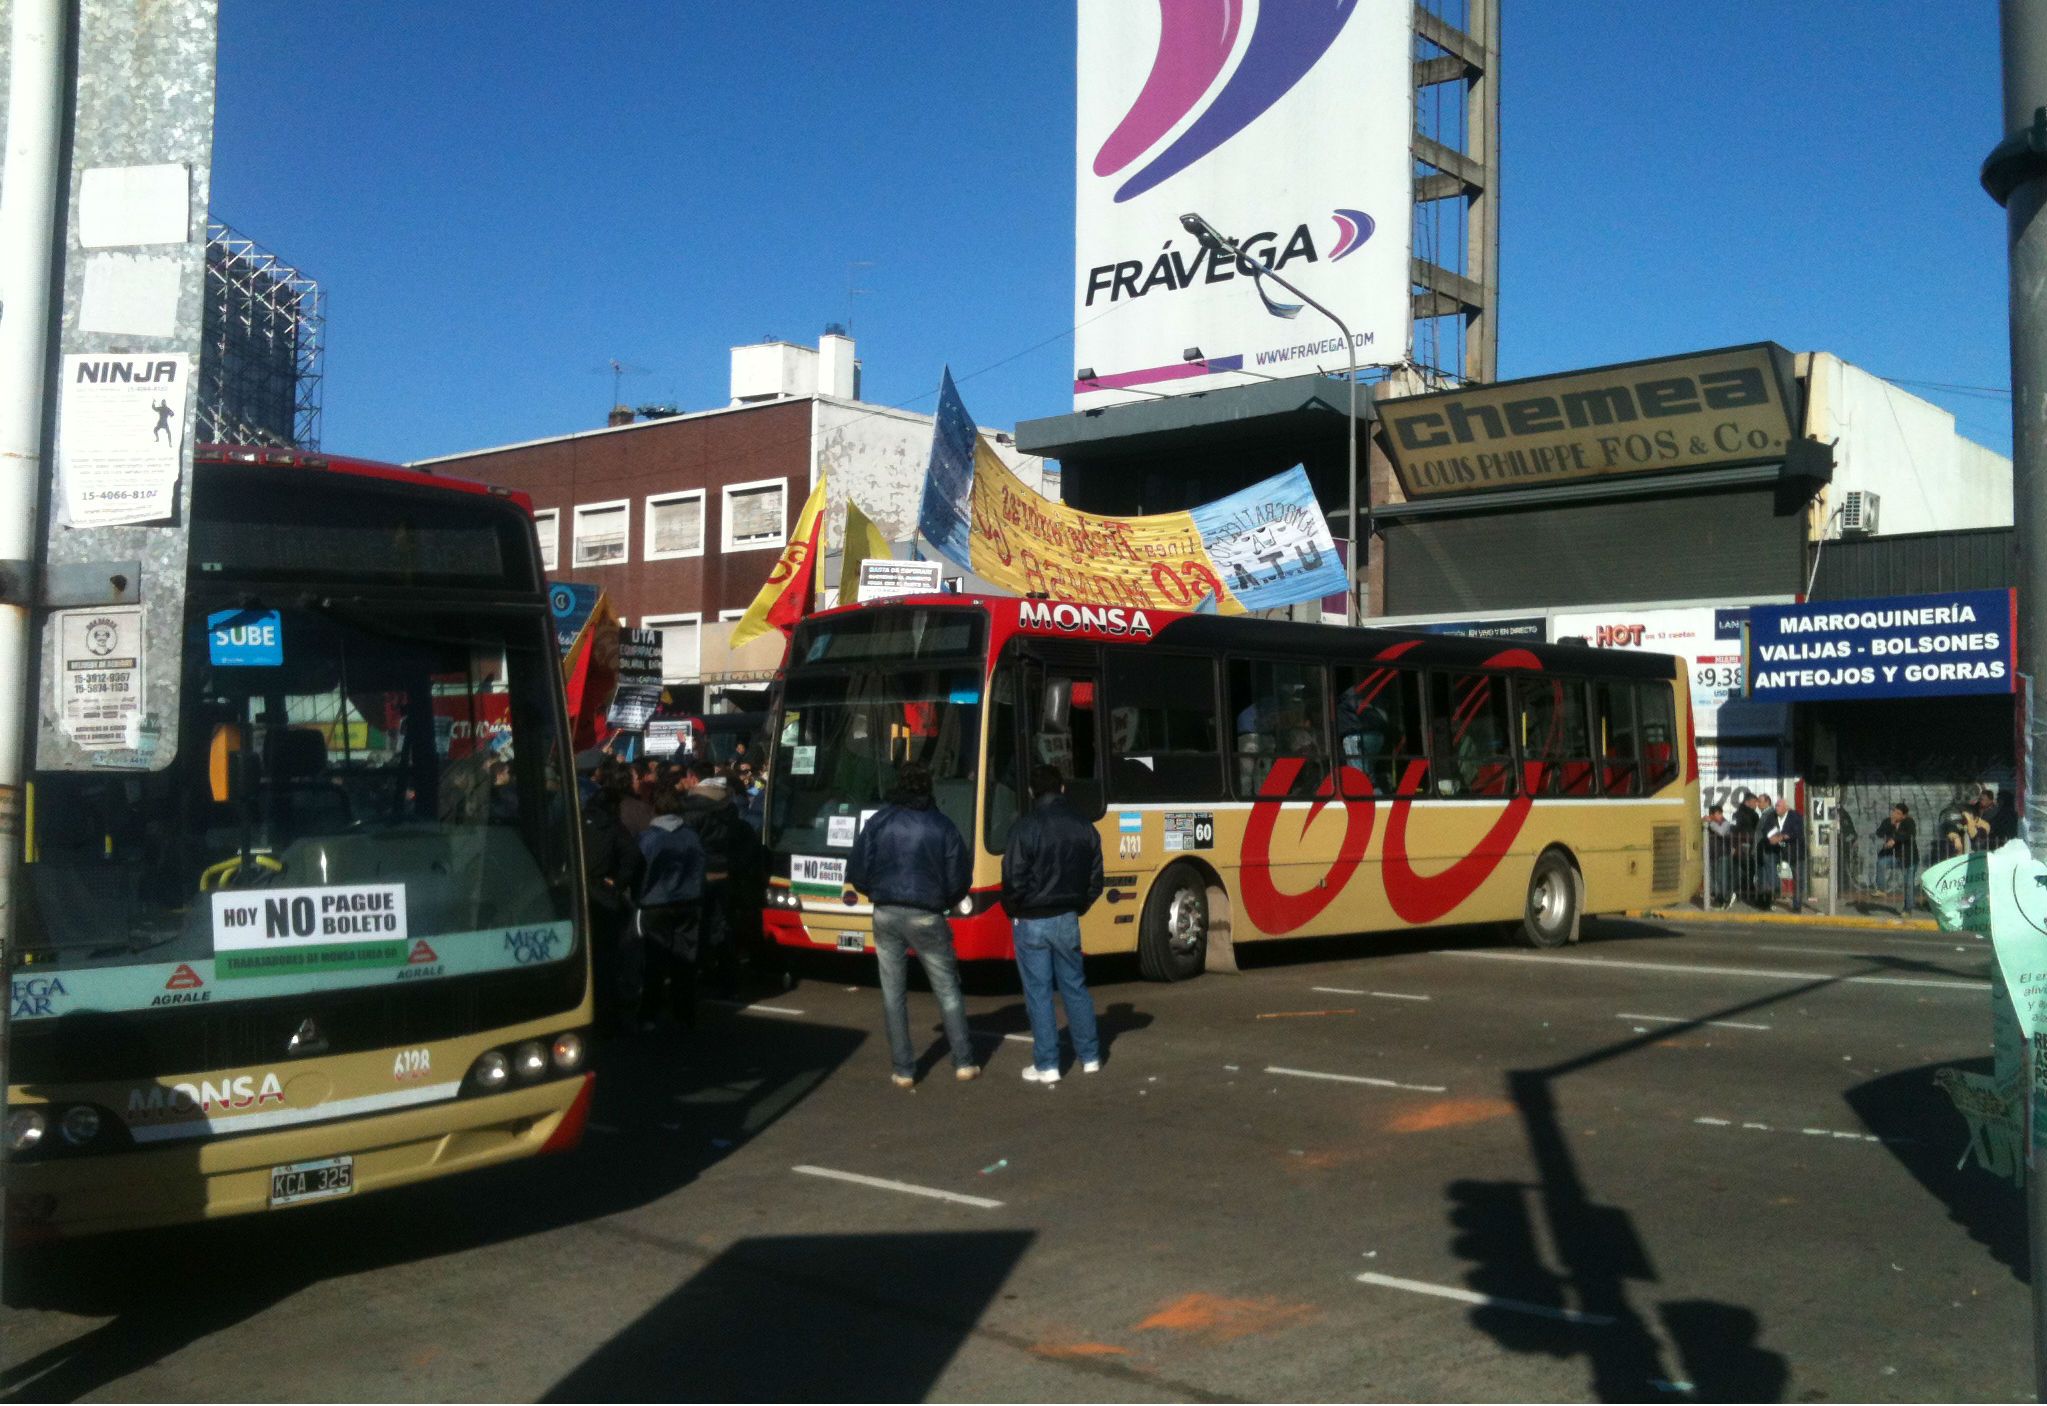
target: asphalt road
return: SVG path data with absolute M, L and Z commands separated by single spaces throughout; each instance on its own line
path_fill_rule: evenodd
M 1569 952 L 1541 955 L 1472 931 L 1282 949 L 1245 974 L 1162 988 L 1112 964 L 1092 972 L 1110 1050 L 1104 1070 L 1045 1089 L 1022 1082 L 1024 1010 L 1013 983 L 983 979 L 968 1003 L 988 1064 L 980 1083 L 952 1081 L 928 993 L 911 996 L 932 1071 L 911 1093 L 892 1088 L 872 972 L 825 958 L 794 991 L 715 1011 L 696 1035 L 634 1036 L 604 1052 L 592 1132 L 577 1156 L 360 1201 L 88 1246 L 7 1265 L 4 1393 L 22 1399 L 1002 1399 L 2025 1400 L 2033 1381 L 2019 1194 L 1958 1160 L 1966 1130 L 1930 1080 L 1939 1066 L 1988 1067 L 1987 951 L 1929 934 L 1603 921 Z

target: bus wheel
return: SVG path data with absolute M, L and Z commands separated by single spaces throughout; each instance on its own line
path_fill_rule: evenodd
M 1145 980 L 1173 982 L 1199 975 L 1205 967 L 1210 918 L 1207 882 L 1198 870 L 1188 865 L 1176 865 L 1163 874 L 1150 891 L 1143 916 L 1139 947 L 1140 971 Z
M 1520 935 L 1533 947 L 1545 949 L 1563 947 L 1577 938 L 1579 922 L 1579 883 L 1575 868 L 1561 852 L 1549 849 L 1538 858 L 1532 870 L 1524 917 L 1520 926 Z

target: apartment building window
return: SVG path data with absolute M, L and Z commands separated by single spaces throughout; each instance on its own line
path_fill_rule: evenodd
M 651 496 L 646 500 L 645 560 L 701 556 L 704 548 L 704 490 L 696 489 Z
M 577 506 L 574 511 L 574 531 L 573 562 L 576 567 L 622 564 L 628 560 L 629 499 Z
M 533 515 L 542 565 L 545 572 L 552 573 L 558 569 L 559 523 L 559 509 L 537 509 Z
M 664 683 L 694 682 L 700 674 L 700 613 L 650 615 L 642 618 L 641 628 L 660 631 L 662 639 L 662 674 Z
M 723 490 L 722 547 L 728 552 L 762 549 L 779 549 L 786 544 L 786 478 L 727 485 Z

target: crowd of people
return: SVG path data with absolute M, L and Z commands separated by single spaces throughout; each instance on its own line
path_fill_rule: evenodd
M 632 1023 L 652 1031 L 666 1012 L 683 1030 L 694 1028 L 700 984 L 722 997 L 736 995 L 743 970 L 750 967 L 789 984 L 790 974 L 760 924 L 767 877 L 762 844 L 762 786 L 751 762 L 743 757 L 722 766 L 703 760 L 668 762 L 647 758 L 628 763 L 598 749 L 578 756 L 597 1015 L 600 1030 L 613 1033 Z

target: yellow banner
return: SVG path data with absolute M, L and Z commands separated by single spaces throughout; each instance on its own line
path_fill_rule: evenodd
M 1246 609 L 1217 574 L 1192 514 L 1184 512 L 1125 517 L 1090 514 L 1049 500 L 1025 485 L 976 435 L 971 508 L 971 566 L 977 575 L 1020 596 L 1041 593 L 1058 600 L 1141 608 L 1193 610 L 1208 596 L 1214 596 L 1218 614 L 1241 614 Z

